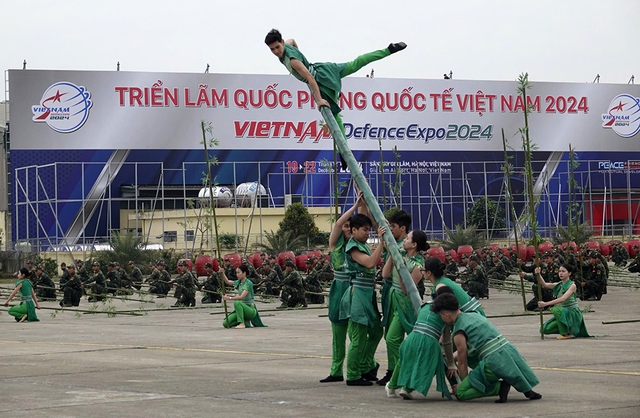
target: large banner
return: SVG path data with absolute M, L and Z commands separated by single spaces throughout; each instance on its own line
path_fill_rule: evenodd
M 306 85 L 287 75 L 196 74 L 68 71 L 9 70 L 11 111 L 12 150 L 200 149 L 200 120 L 211 122 L 221 150 L 330 150 L 332 144 Z M 350 77 L 345 79 L 340 103 L 348 139 L 352 150 L 370 150 L 397 148 L 401 151 L 502 151 L 501 128 L 508 138 L 519 143 L 518 130 L 525 123 L 522 112 L 525 106 L 531 106 L 530 125 L 531 137 L 541 151 L 566 151 L 569 144 L 582 151 L 614 150 L 619 151 L 638 151 L 640 147 L 640 86 L 632 85 L 533 82 L 525 103 L 517 93 L 516 82 L 449 80 L 387 79 Z

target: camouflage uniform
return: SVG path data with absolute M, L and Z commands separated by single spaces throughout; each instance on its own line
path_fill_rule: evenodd
M 135 266 L 133 262 L 129 262 L 129 267 L 131 268 L 131 272 L 129 276 L 131 280 L 131 284 L 135 289 L 140 290 L 141 289 L 141 285 L 143 282 L 143 276 L 141 270 L 136 266 Z
M 470 258 L 466 280 L 463 284 L 463 287 L 470 297 L 475 297 L 476 299 L 489 298 L 488 280 L 483 266 L 478 263 L 478 259 L 475 255 Z
M 589 260 L 584 277 L 584 281 L 580 283 L 583 292 L 578 292 L 581 300 L 587 300 L 593 298 L 600 300 L 606 287 L 606 271 L 602 264 L 599 262 L 596 254 L 589 254 Z
M 88 300 L 89 302 L 102 301 L 104 296 L 100 296 L 106 293 L 106 280 L 104 275 L 100 269 L 98 268 L 94 273 L 84 284 L 90 285 L 91 295 Z M 99 267 L 99 263 L 95 263 L 92 265 Z
M 285 266 L 291 268 L 291 271 L 286 272 L 284 280 L 282 284 L 282 289 L 281 298 L 282 304 L 279 308 L 295 307 L 297 304 L 301 304 L 302 306 L 306 307 L 304 283 L 299 271 L 295 269 L 293 262 L 288 261 Z
M 319 270 L 314 268 L 306 277 L 304 281 L 305 289 L 309 292 L 318 293 L 322 293 L 323 289 L 319 279 Z M 325 299 L 323 295 L 307 294 L 306 299 L 308 303 L 316 304 L 320 304 L 324 303 Z
M 38 266 L 35 271 L 32 277 L 33 277 L 35 282 L 33 288 L 37 297 L 42 300 L 56 300 L 56 293 L 55 284 L 51 278 L 45 273 L 43 271 L 41 266 Z
M 174 296 L 177 300 L 173 307 L 184 306 L 196 306 L 195 296 L 196 294 L 196 282 L 191 272 L 187 268 L 173 281 L 176 285 Z M 187 262 L 183 262 L 179 266 L 188 266 Z
M 106 288 L 107 286 L 106 292 L 114 294 L 120 287 L 120 282 L 118 273 L 114 267 L 114 263 L 109 263 L 107 273 L 105 278 L 106 280 Z
M 69 270 L 73 269 L 74 270 L 69 272 L 68 280 L 60 287 L 63 291 L 63 299 L 60 303 L 61 308 L 62 307 L 79 306 L 80 300 L 83 294 L 83 289 L 81 281 L 79 277 L 75 274 L 75 270 L 74 266 L 69 265 Z
M 204 267 L 208 270 L 208 274 L 203 284 L 202 289 L 205 291 L 202 299 L 202 303 L 221 303 L 222 301 L 219 273 L 215 272 L 211 269 L 211 264 L 207 263 Z

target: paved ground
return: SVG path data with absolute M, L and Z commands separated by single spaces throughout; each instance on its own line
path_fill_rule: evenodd
M 594 311 L 585 315 L 588 330 L 595 338 L 564 341 L 539 339 L 537 316 L 497 317 L 491 320 L 521 352 L 542 382 L 535 390 L 543 394 L 542 401 L 529 401 L 512 389 L 508 404 L 494 404 L 491 398 L 464 403 L 442 399 L 433 387 L 426 401 L 412 401 L 386 398 L 383 387 L 351 388 L 342 383 L 320 384 L 317 380 L 329 374 L 331 333 L 325 309 L 273 312 L 274 304 L 260 304 L 263 320 L 269 327 L 240 330 L 221 328 L 221 308 L 163 311 L 150 311 L 144 316 L 116 316 L 76 314 L 64 311 L 51 318 L 52 311 L 38 311 L 42 322 L 17 324 L 4 311 L 0 317 L 0 417 L 178 417 L 225 416 L 248 417 L 406 417 L 431 415 L 453 417 L 485 416 L 498 417 L 551 416 L 574 417 L 640 417 L 640 323 L 603 325 L 602 321 L 640 319 L 640 292 L 612 287 L 600 302 L 580 302 L 581 308 L 591 304 Z M 491 299 L 482 303 L 489 316 L 511 314 L 522 310 L 520 296 L 492 290 Z M 113 306 L 120 310 L 140 308 L 141 303 L 114 301 Z M 382 369 L 386 369 L 386 350 L 383 343 L 376 354 Z M 169 306 L 174 300 L 156 300 Z M 89 304 L 84 300 L 79 308 L 89 308 Z

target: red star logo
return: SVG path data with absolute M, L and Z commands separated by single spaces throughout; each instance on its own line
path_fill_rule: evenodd
M 63 95 L 67 93 L 63 93 L 61 94 L 58 89 L 56 94 L 53 98 L 53 102 L 58 102 L 62 101 L 60 100 Z
M 610 112 L 618 110 L 618 111 L 622 111 L 623 110 L 623 106 L 624 106 L 622 102 L 620 101 L 618 106 L 614 107 L 610 110 Z

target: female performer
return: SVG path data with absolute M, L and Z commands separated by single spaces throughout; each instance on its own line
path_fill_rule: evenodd
M 469 312 L 473 311 L 479 313 L 483 316 L 486 316 L 478 300 L 474 297 L 470 297 L 460 285 L 448 278 L 443 276 L 446 266 L 441 260 L 435 257 L 430 257 L 425 262 L 424 268 L 423 270 L 425 279 L 429 280 L 433 284 L 431 296 L 432 296 L 432 300 L 435 296 L 437 289 L 443 286 L 446 286 L 452 289 L 455 296 L 458 301 L 461 312 Z
M 25 320 L 30 322 L 39 321 L 37 317 L 35 309 L 41 309 L 31 283 L 27 278 L 29 274 L 29 270 L 23 267 L 19 272 L 19 279 L 16 283 L 14 289 L 8 298 L 4 305 L 9 307 L 9 303 L 19 291 L 20 292 L 22 301 L 19 305 L 9 308 L 8 313 L 13 316 L 17 322 L 24 322 Z
M 576 286 L 572 280 L 570 280 L 575 270 L 573 266 L 569 264 L 562 264 L 558 271 L 561 282 L 557 283 L 548 283 L 542 278 L 539 266 L 535 269 L 540 285 L 544 288 L 553 290 L 554 299 L 548 302 L 539 301 L 537 306 L 542 307 L 553 306 L 552 311 L 554 317 L 543 324 L 543 334 L 560 334 L 556 339 L 568 339 L 576 337 L 590 337 L 585 327 L 583 316 L 576 299 Z
M 223 300 L 233 301 L 235 311 L 228 316 L 223 322 L 224 328 L 236 328 L 240 329 L 253 326 L 260 327 L 264 327 L 254 302 L 254 298 L 253 283 L 247 277 L 249 269 L 246 265 L 242 264 L 235 270 L 238 280 L 234 281 L 229 280 L 226 276 L 224 269 L 220 269 L 220 274 L 226 284 L 234 287 L 239 294 L 235 296 L 223 295 Z

